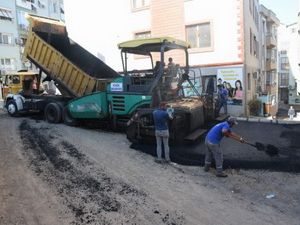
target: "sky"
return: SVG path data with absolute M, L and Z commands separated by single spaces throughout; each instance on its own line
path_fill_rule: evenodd
M 259 0 L 260 4 L 262 4 L 266 7 L 274 12 L 277 16 L 281 23 L 288 25 L 297 22 L 297 17 L 299 10 L 299 0 Z
M 126 8 L 129 7 L 128 0 L 111 0 L 107 1 L 99 0 L 87 0 L 83 1 L 73 0 L 64 0 L 65 16 L 66 24 L 68 32 L 71 38 L 83 47 L 96 56 L 100 54 L 105 58 L 100 57 L 104 62 L 116 70 L 122 70 L 122 65 L 120 51 L 116 44 L 132 38 L 132 36 L 128 37 L 122 37 L 121 34 L 126 32 L 124 30 L 130 29 L 128 26 L 130 18 L 124 18 L 121 12 L 125 10 L 130 11 Z M 106 7 L 102 7 L 104 3 Z

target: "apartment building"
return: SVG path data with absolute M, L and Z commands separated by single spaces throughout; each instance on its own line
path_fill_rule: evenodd
M 298 30 L 298 26 L 297 22 L 292 24 L 288 25 L 281 24 L 278 31 L 279 40 L 278 41 L 278 68 L 279 90 L 279 96 L 280 100 L 291 105 L 300 105 L 300 74 L 299 67 L 300 57 L 299 53 L 300 49 L 300 44 Z
M 16 43 L 18 36 L 16 14 L 15 1 L 10 0 L 0 1 L 0 75 L 7 71 L 11 71 L 21 67 L 21 63 L 19 59 L 19 47 Z
M 64 13 L 63 0 L 6 0 L 0 2 L 0 69 L 2 74 L 8 73 L 14 71 L 31 67 L 31 63 L 26 63 L 26 66 L 22 61 L 22 55 L 24 47 L 25 42 L 27 37 L 28 27 L 28 22 L 25 17 L 26 13 L 49 17 L 61 20 L 64 20 Z
M 278 110 L 278 77 L 277 66 L 278 62 L 277 57 L 277 49 L 278 39 L 277 30 L 280 23 L 279 19 L 276 17 L 275 13 L 268 9 L 264 6 L 260 4 L 260 24 L 261 46 L 260 44 L 261 52 L 260 50 L 261 55 L 260 60 L 261 58 L 260 66 L 261 70 L 258 79 L 255 80 L 257 88 L 257 94 L 262 102 L 265 104 L 264 110 L 266 114 L 270 114 L 275 116 Z

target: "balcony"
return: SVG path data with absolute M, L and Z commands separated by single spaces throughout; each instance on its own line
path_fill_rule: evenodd
M 276 70 L 277 68 L 276 60 L 274 59 L 267 59 L 266 62 L 266 70 L 269 71 Z
M 267 36 L 266 34 L 266 44 L 267 48 L 273 48 L 277 46 L 277 40 L 272 34 L 268 34 Z
M 289 84 L 289 79 L 280 79 L 279 82 L 279 88 L 288 88 Z

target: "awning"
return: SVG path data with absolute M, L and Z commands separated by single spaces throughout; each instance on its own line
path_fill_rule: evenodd
M 12 12 L 9 10 L 2 8 L 0 8 L 0 18 L 5 18 L 10 20 L 13 19 Z

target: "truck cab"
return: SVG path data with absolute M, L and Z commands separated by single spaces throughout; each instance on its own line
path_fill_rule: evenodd
M 6 99 L 9 94 L 17 94 L 21 92 L 22 90 L 26 89 L 23 85 L 28 86 L 27 90 L 31 90 L 32 91 L 34 87 L 34 82 L 36 82 L 37 77 L 37 73 L 33 71 L 17 71 L 19 72 L 3 75 L 2 76 L 2 85 L 3 85 L 2 89 L 2 93 L 3 99 Z

